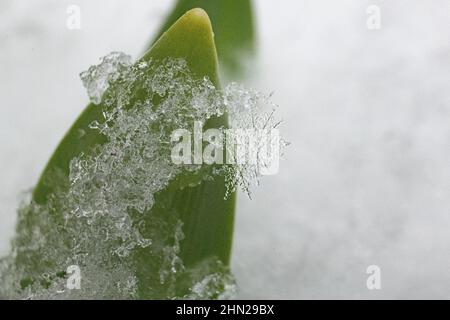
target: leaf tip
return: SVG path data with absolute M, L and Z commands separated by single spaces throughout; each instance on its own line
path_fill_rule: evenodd
M 211 28 L 211 22 L 209 17 L 205 10 L 201 8 L 195 8 L 186 12 L 183 16 L 183 18 L 188 19 L 189 19 L 191 23 L 195 23 L 201 25 L 207 26 L 207 27 Z

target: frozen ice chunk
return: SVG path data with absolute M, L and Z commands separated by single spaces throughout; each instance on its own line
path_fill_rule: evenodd
M 81 77 L 93 102 L 102 103 L 103 119 L 98 119 L 81 130 L 95 130 L 105 138 L 105 142 L 89 152 L 79 154 L 70 161 L 68 178 L 44 206 L 27 202 L 19 211 L 17 232 L 11 255 L 0 261 L 0 296 L 31 299 L 106 298 L 136 298 L 139 290 L 139 265 L 136 258 L 144 252 L 149 259 L 145 269 L 154 279 L 154 288 L 146 288 L 152 297 L 204 299 L 211 298 L 231 298 L 236 290 L 234 279 L 226 266 L 212 258 L 188 269 L 180 256 L 180 248 L 184 237 L 183 224 L 177 214 L 172 212 L 159 215 L 154 211 L 156 195 L 174 181 L 179 189 L 198 184 L 217 175 L 225 175 L 229 194 L 239 188 L 249 193 L 252 185 L 259 181 L 258 163 L 215 166 L 213 171 L 202 165 L 180 165 L 173 162 L 171 156 L 171 132 L 181 128 L 192 132 L 195 122 L 204 124 L 211 118 L 229 114 L 231 129 L 269 129 L 278 126 L 271 109 L 268 114 L 261 109 L 266 105 L 273 107 L 269 97 L 233 84 L 222 91 L 214 86 L 208 78 L 198 79 L 193 77 L 184 59 L 167 59 L 163 61 L 142 61 L 132 64 L 129 55 L 115 52 L 101 59 L 101 63 L 82 73 Z M 67 289 L 67 283 L 73 275 L 66 273 L 70 265 L 78 266 L 81 271 L 82 280 L 80 290 Z M 180 279 L 189 284 L 189 291 L 181 294 L 174 289 Z
M 82 82 L 87 91 L 92 103 L 99 104 L 104 93 L 109 86 L 110 81 L 116 80 L 121 70 L 131 65 L 132 61 L 130 56 L 120 52 L 113 52 L 101 58 L 100 64 L 91 67 L 86 71 L 82 72 L 80 75 Z

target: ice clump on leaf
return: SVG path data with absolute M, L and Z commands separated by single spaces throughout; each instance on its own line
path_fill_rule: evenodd
M 258 186 L 265 169 L 270 166 L 271 161 L 278 162 L 284 155 L 284 148 L 290 144 L 284 138 L 278 135 L 278 128 L 282 122 L 275 117 L 275 112 L 278 107 L 271 99 L 272 94 L 268 95 L 261 93 L 256 90 L 247 88 L 237 83 L 230 83 L 223 91 L 222 96 L 223 102 L 229 116 L 229 125 L 231 129 L 227 135 L 227 139 L 238 145 L 231 156 L 234 160 L 234 164 L 217 169 L 217 171 L 225 175 L 227 187 L 227 195 L 239 189 L 245 193 L 251 198 L 251 191 L 254 186 Z M 243 143 L 246 147 L 240 155 L 238 149 Z M 245 161 L 240 161 L 239 157 L 245 158 Z
M 15 298 L 45 299 L 92 298 L 130 299 L 139 297 L 139 291 L 146 290 L 152 298 L 188 299 L 231 298 L 236 290 L 235 282 L 227 267 L 213 257 L 196 266 L 187 268 L 180 256 L 180 244 L 184 239 L 183 225 L 179 217 L 168 212 L 160 214 L 153 210 L 157 194 L 171 185 L 181 189 L 225 173 L 229 193 L 240 187 L 247 192 L 252 180 L 259 178 L 255 168 L 242 165 L 207 166 L 174 164 L 171 158 L 171 132 L 180 128 L 192 131 L 195 122 L 207 123 L 209 119 L 228 113 L 233 128 L 256 127 L 266 128 L 273 125 L 272 116 L 261 116 L 258 110 L 263 96 L 235 85 L 219 91 L 208 78 L 194 79 L 184 59 L 166 59 L 162 61 L 140 61 L 131 65 L 129 56 L 115 52 L 103 58 L 100 63 L 80 75 L 92 100 L 102 109 L 103 119 L 92 122 L 85 130 L 93 130 L 105 138 L 105 143 L 98 145 L 88 153 L 82 153 L 70 160 L 69 178 L 63 178 L 59 189 L 53 193 L 45 205 L 30 202 L 23 205 L 19 211 L 17 233 L 12 246 L 12 253 L 0 261 L 0 296 Z M 143 252 L 150 258 L 146 272 L 155 278 L 153 288 L 143 288 L 139 282 L 137 262 Z M 81 290 L 67 290 L 68 275 L 66 271 L 70 265 L 79 266 L 82 276 Z M 189 290 L 180 294 L 176 287 L 181 280 Z
M 100 64 L 91 67 L 86 71 L 82 72 L 80 75 L 82 81 L 92 102 L 96 104 L 100 103 L 103 94 L 109 86 L 109 82 L 114 81 L 116 76 L 119 74 L 120 70 L 131 65 L 132 61 L 130 56 L 120 52 L 113 52 L 102 58 Z

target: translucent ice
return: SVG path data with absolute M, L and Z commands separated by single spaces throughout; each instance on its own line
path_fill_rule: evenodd
M 191 74 L 185 61 L 181 59 L 168 59 L 156 62 L 140 61 L 132 65 L 129 56 L 116 52 L 102 58 L 101 63 L 80 75 L 93 102 L 100 103 L 104 118 L 89 124 L 85 131 L 96 130 L 106 141 L 87 154 L 82 153 L 71 159 L 68 178 L 46 204 L 25 203 L 19 211 L 17 232 L 11 255 L 0 261 L 0 296 L 20 298 L 85 298 L 137 298 L 139 289 L 151 292 L 150 297 L 167 298 L 230 298 L 236 290 L 234 279 L 227 268 L 214 258 L 187 269 L 179 254 L 184 235 L 182 221 L 175 215 L 166 214 L 161 216 L 152 211 L 157 194 L 174 181 L 179 188 L 185 188 L 217 175 L 225 174 L 229 193 L 240 187 L 248 193 L 251 183 L 260 176 L 254 167 L 243 165 L 224 165 L 208 170 L 201 166 L 174 164 L 171 158 L 171 131 L 182 128 L 192 130 L 195 122 L 206 123 L 209 119 L 229 113 L 231 128 L 268 128 L 276 125 L 272 113 L 267 115 L 257 110 L 269 101 L 267 97 L 233 84 L 223 91 L 216 89 L 209 79 L 195 79 Z M 139 269 L 136 261 L 142 252 L 151 257 L 145 272 L 155 277 L 155 287 L 142 289 L 139 285 Z M 72 264 L 81 269 L 82 285 L 79 290 L 68 290 L 67 283 L 71 276 L 67 271 Z M 181 294 L 175 289 L 178 280 L 188 281 L 188 291 Z
M 103 94 L 108 87 L 110 81 L 114 81 L 120 70 L 129 66 L 132 61 L 130 56 L 120 52 L 113 52 L 108 55 L 101 58 L 100 64 L 91 67 L 86 71 L 82 72 L 80 75 L 82 81 L 92 102 L 96 104 L 100 103 Z

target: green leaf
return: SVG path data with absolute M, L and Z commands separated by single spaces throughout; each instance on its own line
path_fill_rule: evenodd
M 244 68 L 242 57 L 245 54 L 250 54 L 254 51 L 255 41 L 254 19 L 251 0 L 178 0 L 174 7 L 157 34 L 157 38 L 175 22 L 178 17 L 187 11 L 193 8 L 201 8 L 205 10 L 211 19 L 222 72 L 230 76 L 239 76 Z
M 195 266 L 209 258 L 216 257 L 226 265 L 229 265 L 232 237 L 235 200 L 234 193 L 224 201 L 225 187 L 224 177 L 219 176 L 210 181 L 205 181 L 196 186 L 180 189 L 177 182 L 171 183 L 167 189 L 156 194 L 155 203 L 150 212 L 146 213 L 146 218 L 150 224 L 154 215 L 169 220 L 179 216 L 183 223 L 184 240 L 182 240 L 179 255 L 187 268 Z M 187 12 L 170 27 L 141 59 L 157 61 L 168 57 L 185 59 L 192 73 L 200 79 L 206 76 L 219 88 L 217 56 L 211 24 L 207 14 L 202 9 L 194 9 Z M 94 121 L 103 121 L 102 107 L 90 103 L 65 136 L 48 163 L 33 193 L 33 200 L 38 204 L 44 205 L 51 201 L 54 193 L 68 181 L 70 160 L 82 153 L 89 154 L 94 153 L 94 147 L 105 143 L 105 137 L 94 130 L 88 130 L 88 125 Z M 158 270 L 151 269 L 153 256 L 145 249 L 136 249 L 133 256 L 139 288 L 138 293 L 139 298 L 167 298 L 167 289 L 160 283 Z M 217 118 L 211 119 L 206 123 L 206 127 L 219 126 L 227 126 L 227 115 Z M 181 296 L 189 289 L 182 284 L 177 284 L 176 295 Z M 56 212 L 54 219 L 61 225 L 63 212 Z M 21 222 L 25 225 L 32 225 L 35 218 L 29 217 L 28 221 Z M 22 260 L 19 253 L 17 262 Z M 27 264 L 26 258 L 21 263 Z

